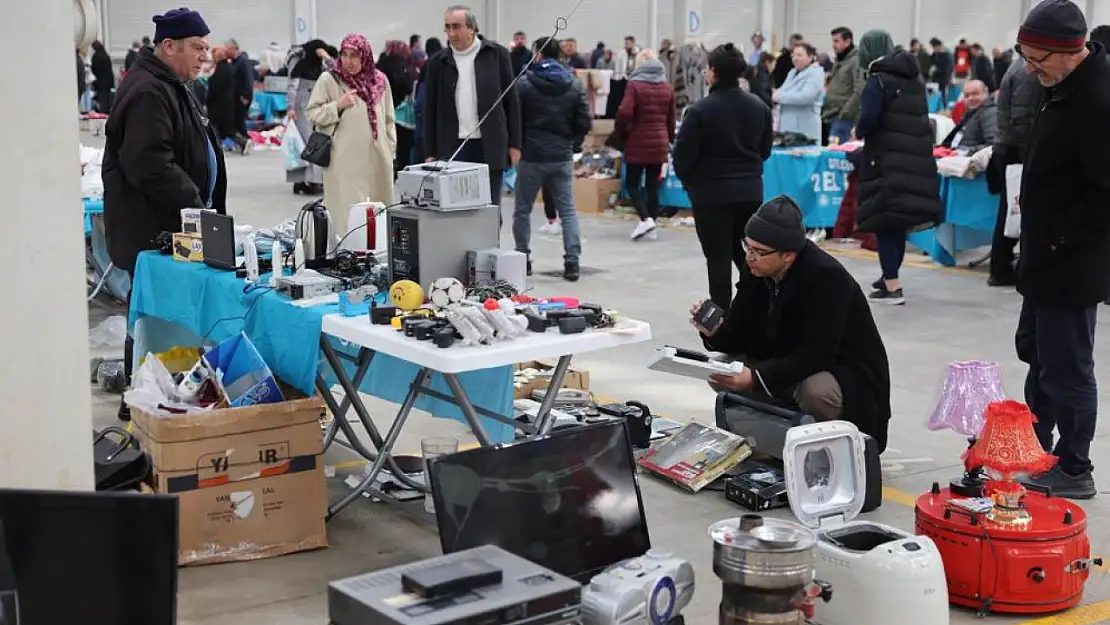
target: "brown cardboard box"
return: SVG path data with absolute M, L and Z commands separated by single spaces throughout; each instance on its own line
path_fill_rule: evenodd
M 619 178 L 607 179 L 585 178 L 576 178 L 574 182 L 574 198 L 577 211 L 585 213 L 603 213 L 610 205 L 610 197 L 620 193 L 621 182 Z
M 592 123 L 592 129 L 583 140 L 583 149 L 600 149 L 604 148 L 606 142 L 614 131 L 615 125 L 615 121 L 610 119 L 595 119 Z
M 549 388 L 550 384 L 550 373 L 554 368 L 554 364 L 540 361 L 530 361 L 515 365 L 517 370 L 530 369 L 535 369 L 547 374 L 536 378 L 514 389 L 514 399 L 522 399 L 529 398 L 533 390 Z M 578 389 L 589 392 L 590 388 L 589 371 L 577 369 L 570 367 L 565 375 L 562 388 Z
M 278 403 L 217 410 L 202 414 L 156 417 L 138 410 L 133 411 L 134 434 L 151 457 L 154 465 L 153 485 L 157 493 L 176 494 L 179 498 L 179 565 L 193 565 L 258 559 L 328 546 L 325 528 L 327 497 L 322 458 L 322 440 L 319 420 L 324 412 L 324 403 L 319 397 L 301 398 Z

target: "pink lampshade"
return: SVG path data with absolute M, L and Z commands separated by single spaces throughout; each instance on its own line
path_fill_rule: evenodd
M 1006 400 L 998 364 L 992 361 L 959 361 L 948 364 L 938 402 L 926 423 L 929 430 L 949 429 L 968 437 L 977 437 L 982 430 L 985 422 L 985 410 L 990 403 Z

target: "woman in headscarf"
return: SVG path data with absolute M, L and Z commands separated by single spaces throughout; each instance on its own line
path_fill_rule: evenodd
M 664 66 L 650 49 L 637 54 L 635 69 L 631 72 L 626 90 L 618 111 L 615 124 L 615 133 L 624 140 L 624 157 L 626 165 L 626 188 L 640 219 L 630 238 L 634 241 L 656 238 L 656 220 L 660 215 L 658 188 L 662 167 L 668 160 L 676 129 L 676 97 L 671 85 L 667 83 Z
M 99 41 L 94 41 L 91 46 L 93 51 L 90 62 L 90 68 L 95 80 L 94 85 L 94 96 L 97 110 L 101 113 L 108 114 L 110 110 L 112 99 L 112 92 L 115 86 L 115 77 L 111 58 L 104 45 Z
M 424 68 L 429 60 L 443 49 L 442 44 L 438 38 L 432 37 L 427 40 L 424 47 L 426 54 L 426 58 L 420 70 L 414 90 L 414 112 L 416 122 L 414 132 L 415 145 L 418 152 L 416 159 L 422 161 L 426 156 L 423 151 L 424 141 L 424 130 L 423 113 L 425 102 L 425 95 Z
M 296 130 L 306 142 L 311 135 L 312 124 L 307 115 L 306 109 L 315 84 L 322 74 L 333 64 L 339 52 L 319 39 L 314 39 L 305 43 L 298 55 L 298 59 L 290 70 L 289 75 L 287 97 L 290 104 L 289 117 L 293 120 Z M 306 167 L 286 172 L 287 182 L 293 183 L 293 194 L 317 195 L 323 192 L 324 169 L 309 163 Z
M 936 162 L 933 157 L 934 132 L 929 121 L 926 90 L 917 59 L 912 53 L 896 49 L 887 31 L 872 30 L 865 33 L 859 44 L 859 64 L 869 74 L 861 98 L 861 114 L 856 129 L 857 136 L 865 141 L 860 160 L 859 205 L 857 215 L 858 231 L 875 233 L 882 275 L 873 285 L 874 290 L 869 296 L 872 301 L 897 305 L 905 304 L 899 273 L 905 253 L 907 232 L 930 228 L 941 221 L 943 209 L 940 201 Z
M 235 93 L 236 81 L 233 64 L 225 47 L 219 46 L 212 49 L 212 72 L 208 79 L 206 94 L 206 111 L 221 141 L 231 139 L 236 143 L 241 153 L 245 152 L 250 144 L 249 139 L 239 134 L 236 129 L 235 106 L 236 97 Z
M 414 83 L 412 68 L 411 50 L 407 44 L 398 40 L 391 40 L 386 42 L 385 51 L 378 57 L 377 68 L 387 77 L 395 107 L 400 105 L 412 95 Z M 397 125 L 397 146 L 396 169 L 400 170 L 410 164 L 414 137 L 414 129 L 401 125 Z
M 376 68 L 369 42 L 362 35 L 352 33 L 344 38 L 339 50 L 339 60 L 330 71 L 323 73 L 316 82 L 306 108 L 307 115 L 318 131 L 332 136 L 329 165 L 324 174 L 325 205 L 330 212 L 337 232 L 346 234 L 350 205 L 366 201 L 393 203 L 393 167 L 397 141 L 393 98 L 386 76 Z

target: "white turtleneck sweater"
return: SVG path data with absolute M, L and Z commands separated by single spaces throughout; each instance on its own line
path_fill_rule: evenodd
M 482 41 L 476 37 L 473 44 L 466 50 L 452 49 L 458 73 L 455 97 L 459 129 L 458 138 L 480 138 L 482 133 L 478 130 L 480 117 L 478 108 L 475 63 L 476 57 Z

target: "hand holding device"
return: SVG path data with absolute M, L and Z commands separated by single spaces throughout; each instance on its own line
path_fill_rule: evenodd
M 715 304 L 710 300 L 706 300 L 702 302 L 694 304 L 690 309 L 691 323 L 700 333 L 708 337 L 712 337 L 720 328 L 724 324 L 725 311 Z

